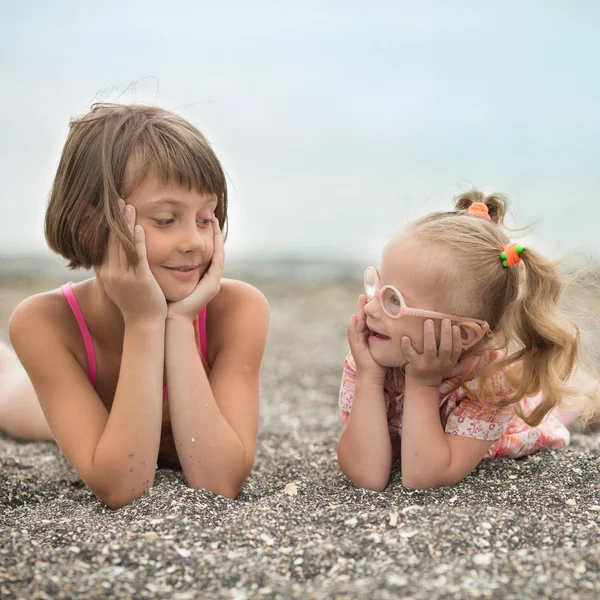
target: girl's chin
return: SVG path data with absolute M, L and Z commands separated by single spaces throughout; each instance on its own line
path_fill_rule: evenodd
M 372 352 L 373 359 L 381 366 L 387 368 L 403 368 L 407 363 L 406 359 L 403 356 L 399 358 L 395 357 L 391 357 L 383 355 L 378 357 L 377 354 Z
M 179 301 L 184 299 L 191 295 L 195 288 L 195 286 L 188 286 L 189 289 L 186 290 L 183 286 L 178 289 L 173 289 L 173 286 L 161 287 L 167 301 L 167 302 L 171 303 Z

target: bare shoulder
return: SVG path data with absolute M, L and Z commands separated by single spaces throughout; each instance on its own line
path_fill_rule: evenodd
M 270 317 L 268 300 L 256 287 L 238 280 L 222 279 L 220 291 L 207 306 L 207 335 L 209 343 L 209 351 L 213 362 L 217 354 L 226 346 L 246 347 L 247 352 L 261 356 L 265 346 Z
M 208 307 L 207 315 L 212 313 L 212 317 L 219 321 L 232 320 L 239 318 L 246 318 L 252 315 L 259 321 L 265 319 L 268 323 L 269 313 L 269 306 L 266 297 L 255 287 L 247 283 L 238 280 L 228 279 L 223 279 L 221 283 L 220 291 L 210 303 Z
M 48 350 L 48 344 L 56 343 L 70 345 L 69 341 L 73 339 L 74 318 L 62 293 L 59 289 L 55 289 L 28 297 L 17 306 L 10 317 L 8 326 L 9 336 L 12 344 L 18 354 L 24 351 L 26 347 L 43 346 Z

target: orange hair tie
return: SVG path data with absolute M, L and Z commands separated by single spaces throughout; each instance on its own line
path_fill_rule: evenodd
M 522 260 L 520 255 L 523 251 L 523 247 L 515 243 L 511 242 L 506 247 L 504 251 L 500 253 L 500 257 L 502 264 L 505 268 L 511 268 Z
M 491 221 L 488 208 L 485 204 L 480 202 L 475 202 L 467 209 L 467 213 L 476 216 L 483 218 L 489 221 Z

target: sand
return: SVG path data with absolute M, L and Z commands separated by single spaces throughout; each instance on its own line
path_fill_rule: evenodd
M 432 491 L 404 490 L 397 470 L 383 494 L 356 490 L 338 469 L 335 448 L 341 428 L 336 401 L 342 362 L 346 352 L 345 327 L 361 285 L 354 280 L 336 277 L 326 283 L 289 283 L 271 280 L 257 282 L 271 303 L 272 323 L 262 376 L 261 425 L 254 469 L 236 502 L 187 487 L 179 473 L 159 470 L 151 493 L 117 512 L 103 506 L 84 486 L 53 443 L 20 443 L 0 434 L 0 597 L 13 598 L 356 598 L 598 598 L 600 594 L 600 436 L 575 435 L 567 450 L 542 452 L 520 460 L 503 459 L 484 462 L 458 486 Z M 49 286 L 48 280 L 0 280 L 0 337 L 6 337 L 6 320 L 15 303 L 29 293 Z

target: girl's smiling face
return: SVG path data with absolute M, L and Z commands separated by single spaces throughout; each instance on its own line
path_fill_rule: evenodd
M 392 285 L 400 291 L 409 307 L 437 311 L 444 309 L 438 305 L 438 290 L 435 283 L 439 280 L 439 270 L 431 248 L 413 238 L 400 237 L 391 241 L 384 250 L 379 271 L 380 286 Z M 369 337 L 369 348 L 374 359 L 384 367 L 399 367 L 405 364 L 406 360 L 401 347 L 402 337 L 407 336 L 411 341 L 413 348 L 422 354 L 424 345 L 424 318 L 410 315 L 394 319 L 385 314 L 380 303 L 380 291 L 365 306 L 366 325 L 372 333 Z M 437 343 L 439 343 L 441 326 L 441 320 L 433 319 Z
M 207 269 L 213 256 L 214 246 L 212 221 L 218 200 L 214 194 L 204 194 L 176 183 L 164 183 L 151 171 L 124 201 L 136 208 L 136 224 L 140 224 L 144 229 L 149 267 L 161 288 L 167 300 L 172 302 L 180 300 L 190 295 Z

